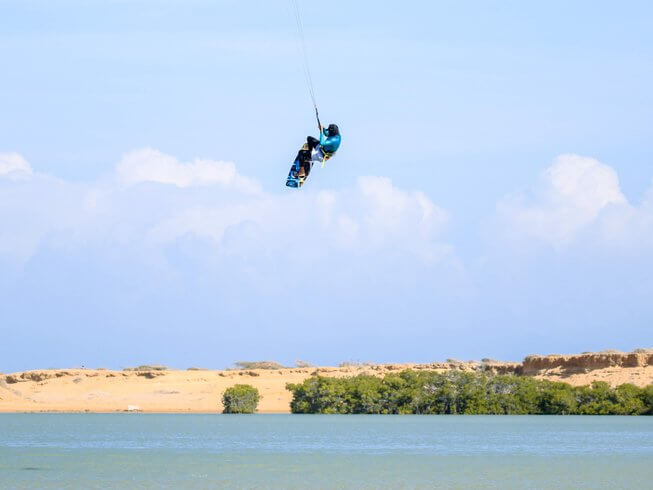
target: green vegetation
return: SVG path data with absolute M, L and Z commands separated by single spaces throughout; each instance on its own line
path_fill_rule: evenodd
M 273 370 L 286 368 L 281 364 L 274 361 L 239 361 L 234 363 L 234 364 L 238 370 L 266 369 Z
M 244 384 L 237 384 L 225 390 L 222 397 L 223 405 L 224 406 L 223 413 L 228 414 L 250 414 L 256 411 L 260 397 L 258 389 L 250 385 Z
M 342 368 L 355 367 L 361 367 L 372 366 L 375 364 L 373 363 L 368 361 L 366 362 L 350 360 L 347 361 L 339 362 L 338 367 Z
M 123 369 L 123 371 L 163 371 L 168 370 L 168 367 L 163 365 L 141 365 L 137 367 L 128 367 Z
M 291 412 L 296 413 L 352 414 L 550 414 L 623 415 L 653 414 L 653 384 L 646 388 L 639 388 L 631 384 L 625 384 L 612 389 L 606 382 L 594 382 L 591 386 L 575 387 L 565 383 L 538 380 L 533 378 L 510 375 L 490 375 L 483 373 L 454 372 L 442 373 L 407 370 L 397 374 L 388 374 L 384 378 L 368 375 L 340 378 L 314 376 L 299 384 L 288 384 L 286 388 L 292 392 Z

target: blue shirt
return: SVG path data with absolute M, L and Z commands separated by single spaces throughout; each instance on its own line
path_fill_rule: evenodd
M 336 152 L 339 147 L 341 142 L 341 138 L 340 134 L 333 136 L 327 136 L 327 128 L 323 128 L 320 137 L 320 144 L 323 149 L 326 153 L 332 154 Z

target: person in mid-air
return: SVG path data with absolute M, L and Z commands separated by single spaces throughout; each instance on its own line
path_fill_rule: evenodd
M 331 124 L 326 128 L 320 126 L 320 136 L 319 140 L 311 136 L 307 136 L 307 142 L 298 153 L 297 158 L 300 163 L 300 167 L 296 177 L 304 180 L 309 176 L 312 166 L 315 162 L 321 162 L 322 165 L 335 154 L 339 147 L 341 142 L 341 137 L 339 129 L 336 124 Z

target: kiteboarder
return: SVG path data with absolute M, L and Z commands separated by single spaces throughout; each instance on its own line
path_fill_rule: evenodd
M 331 124 L 326 128 L 320 127 L 320 140 L 311 136 L 307 136 L 307 142 L 298 153 L 297 158 L 299 162 L 299 166 L 296 177 L 307 179 L 313 165 L 319 161 L 322 165 L 335 154 L 339 147 L 341 142 L 341 137 L 339 129 L 336 124 Z
M 286 186 L 294 188 L 300 188 L 310 173 L 313 165 L 319 161 L 323 167 L 327 160 L 333 156 L 340 146 L 341 138 L 339 129 L 336 124 L 330 124 L 326 129 L 321 124 L 310 71 L 309 60 L 304 37 L 304 31 L 297 1 L 293 0 L 295 11 L 298 32 L 301 43 L 303 55 L 304 71 L 320 134 L 319 139 L 308 136 L 305 143 L 299 151 L 295 160 L 292 165 L 286 181 Z

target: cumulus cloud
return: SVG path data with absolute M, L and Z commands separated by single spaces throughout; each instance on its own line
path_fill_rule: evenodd
M 18 153 L 0 153 L 0 178 L 5 178 L 13 180 L 25 180 L 33 175 L 32 169 L 28 162 Z
M 81 247 L 91 244 L 136 249 L 148 260 L 160 263 L 165 260 L 158 254 L 168 245 L 189 236 L 208 241 L 216 255 L 234 249 L 254 255 L 265 253 L 290 259 L 298 248 L 310 249 L 312 259 L 326 258 L 332 253 L 346 253 L 350 257 L 376 253 L 402 256 L 423 264 L 457 263 L 453 246 L 442 238 L 449 221 L 448 213 L 421 191 L 398 188 L 386 177 L 360 177 L 350 186 L 336 190 L 315 191 L 308 187 L 299 192 L 265 193 L 258 182 L 239 173 L 233 163 L 198 159 L 186 163 L 154 149 L 141 149 L 125 154 L 117 164 L 113 180 L 85 183 L 74 183 L 35 173 L 28 162 L 19 154 L 0 154 L 0 178 L 6 181 L 0 188 L 0 217 L 2 221 L 0 255 L 26 262 L 44 241 L 56 239 L 60 246 Z M 653 244 L 653 186 L 640 206 L 629 204 L 621 190 L 617 174 L 611 167 L 592 158 L 575 155 L 560 155 L 543 173 L 531 191 L 506 197 L 498 203 L 492 234 L 496 237 L 546 244 L 558 250 L 586 241 L 627 249 Z
M 181 208 L 156 224 L 150 231 L 147 239 L 162 243 L 169 243 L 188 235 L 210 239 L 219 246 L 229 248 L 234 246 L 233 236 L 236 229 L 247 223 L 248 237 L 257 236 L 255 240 L 239 240 L 237 247 L 241 250 L 257 249 L 257 254 L 271 254 L 278 260 L 293 261 L 300 250 L 307 261 L 326 260 L 334 253 L 346 253 L 350 259 L 376 253 L 401 255 L 413 261 L 429 265 L 454 258 L 452 247 L 442 241 L 441 236 L 448 220 L 447 213 L 420 192 L 402 190 L 394 186 L 389 179 L 374 177 L 360 177 L 354 186 L 336 191 L 307 192 L 278 195 L 261 195 L 254 198 L 224 204 L 207 202 Z
M 621 191 L 618 177 L 614 169 L 592 158 L 575 155 L 561 155 L 541 175 L 538 184 L 529 192 L 509 196 L 498 203 L 498 217 L 505 233 L 513 236 L 530 237 L 558 248 L 565 247 L 611 212 L 614 217 L 617 213 L 623 221 L 628 213 L 632 213 L 632 208 Z
M 260 186 L 254 181 L 239 174 L 234 163 L 230 162 L 196 159 L 191 162 L 180 162 L 174 157 L 150 148 L 146 148 L 126 153 L 116 167 L 117 176 L 123 184 L 132 185 L 144 182 L 149 182 L 174 185 L 181 188 L 217 185 L 229 188 L 234 188 L 239 191 L 253 193 L 260 191 Z
M 300 249 L 311 250 L 311 260 L 328 259 L 330 252 L 345 252 L 359 256 L 369 252 L 391 252 L 425 264 L 434 264 L 453 257 L 452 247 L 440 239 L 449 216 L 422 192 L 396 188 L 390 179 L 379 177 L 361 177 L 348 189 L 315 192 L 307 189 L 272 194 L 263 192 L 257 182 L 238 173 L 233 163 L 205 160 L 182 161 L 151 148 L 127 153 L 115 167 L 115 180 L 75 185 L 41 175 L 28 186 L 0 189 L 0 198 L 16 217 L 28 202 L 30 209 L 3 229 L 5 240 L 1 252 L 28 260 L 42 241 L 56 239 L 59 247 L 103 246 L 107 247 L 139 249 L 145 260 L 161 263 L 166 246 L 189 237 L 207 240 L 216 256 L 238 247 L 239 253 L 249 250 L 252 255 L 275 254 L 276 260 L 292 260 Z M 20 169 L 31 167 L 17 154 L 11 160 Z M 215 185 L 226 192 L 215 192 Z

